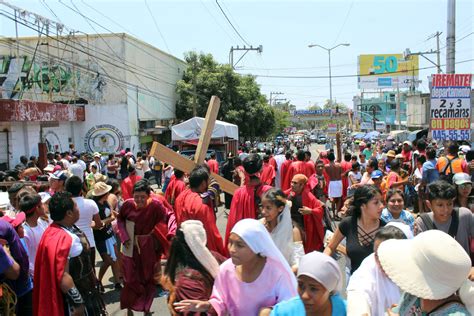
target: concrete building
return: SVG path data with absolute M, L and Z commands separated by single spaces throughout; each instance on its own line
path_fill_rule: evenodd
M 175 118 L 176 86 L 186 67 L 185 62 L 127 34 L 115 34 L 73 35 L 44 38 L 30 37 L 0 39 L 0 133 L 0 148 L 8 148 L 7 155 L 0 155 L 0 163 L 7 164 L 11 167 L 17 164 L 21 155 L 38 155 L 38 142 L 46 142 L 49 151 L 66 151 L 72 142 L 78 151 L 113 153 L 129 147 L 134 153 L 144 148 L 170 126 Z
M 400 122 L 398 122 L 397 115 L 397 93 L 393 91 L 381 91 L 372 97 L 360 96 L 354 96 L 353 101 L 354 117 L 358 122 L 361 130 L 366 131 L 373 130 L 374 109 L 377 123 L 377 130 L 387 132 L 398 129 L 399 125 L 403 129 L 405 129 L 407 125 L 407 113 L 406 92 L 400 92 Z

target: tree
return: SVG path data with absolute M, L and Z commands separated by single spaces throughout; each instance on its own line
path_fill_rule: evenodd
M 331 102 L 330 100 L 326 100 L 325 104 L 323 105 L 323 109 L 329 109 L 336 110 L 336 109 L 341 113 L 347 113 L 348 109 L 348 108 L 344 103 L 340 102 Z
M 193 116 L 193 109 L 195 105 L 197 116 L 205 117 L 209 101 L 212 95 L 218 96 L 221 100 L 221 104 L 218 119 L 238 125 L 240 136 L 247 138 L 261 137 L 266 138 L 274 131 L 275 121 L 275 112 L 267 103 L 265 96 L 261 94 L 260 89 L 253 76 L 237 74 L 229 65 L 216 63 L 211 54 L 189 52 L 184 55 L 188 66 L 182 78 L 178 83 L 177 88 L 178 99 L 176 105 L 176 115 L 179 120 L 187 120 Z
M 274 113 L 275 121 L 274 133 L 275 135 L 281 133 L 285 128 L 290 126 L 291 124 L 290 118 L 290 114 L 286 111 L 279 109 L 275 108 L 273 109 Z

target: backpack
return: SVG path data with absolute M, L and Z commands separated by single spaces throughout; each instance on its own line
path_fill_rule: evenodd
M 454 176 L 454 174 L 452 166 L 452 162 L 460 158 L 458 157 L 456 157 L 452 159 L 450 159 L 447 157 L 444 158 L 447 159 L 447 163 L 445 167 L 444 167 L 442 171 L 440 171 L 439 180 L 443 180 L 451 184 Z M 448 169 L 449 168 L 450 173 L 448 174 L 446 173 Z
M 456 237 L 459 225 L 459 209 L 455 208 L 452 213 L 452 219 L 448 232 L 449 235 L 456 239 Z M 437 229 L 436 225 L 434 223 L 429 216 L 428 213 L 423 213 L 419 215 L 427 230 Z

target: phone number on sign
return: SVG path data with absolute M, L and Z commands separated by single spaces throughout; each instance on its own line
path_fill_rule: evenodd
M 432 132 L 432 136 L 434 139 L 441 140 L 470 140 L 470 130 L 433 130 Z

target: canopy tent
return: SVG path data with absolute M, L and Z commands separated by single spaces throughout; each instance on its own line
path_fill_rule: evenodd
M 371 140 L 375 138 L 378 138 L 380 135 L 381 134 L 377 131 L 372 131 L 368 133 L 364 136 L 365 141 L 366 140 Z
M 365 133 L 363 132 L 355 132 L 351 135 L 356 139 L 360 139 L 364 137 Z
M 192 140 L 199 139 L 202 129 L 204 122 L 204 118 L 198 117 L 194 117 L 186 121 L 171 127 L 172 134 L 171 137 L 173 141 L 180 141 L 182 140 L 187 141 Z M 216 119 L 214 128 L 211 137 L 214 138 L 226 137 L 238 140 L 239 138 L 238 126 L 233 124 L 217 120 Z

